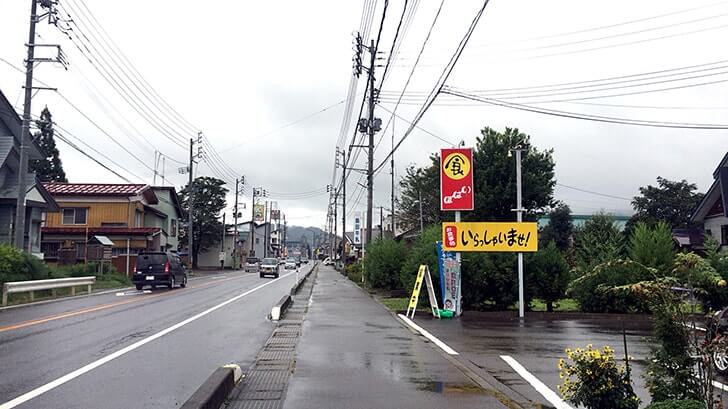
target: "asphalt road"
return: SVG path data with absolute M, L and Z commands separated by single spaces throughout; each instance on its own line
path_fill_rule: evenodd
M 19 408 L 167 408 L 180 406 L 218 366 L 233 362 L 246 368 L 252 364 L 255 355 L 272 331 L 273 325 L 267 318 L 272 306 L 293 284 L 297 274 L 281 270 L 281 279 L 261 278 L 256 275 L 230 271 L 189 281 L 187 289 L 161 290 L 145 293 L 129 291 L 73 299 L 0 311 L 0 409 Z M 301 270 L 311 268 L 313 264 L 307 264 Z

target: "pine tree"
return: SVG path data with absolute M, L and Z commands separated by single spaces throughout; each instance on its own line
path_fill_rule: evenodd
M 30 160 L 29 165 L 29 170 L 36 173 L 37 178 L 42 182 L 67 182 L 66 175 L 63 169 L 58 150 L 55 143 L 52 116 L 48 108 L 44 107 L 39 120 L 36 120 L 36 124 L 40 131 L 33 136 L 36 143 L 39 147 L 43 159 Z

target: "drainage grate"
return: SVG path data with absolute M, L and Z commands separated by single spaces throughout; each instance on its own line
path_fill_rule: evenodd
M 242 384 L 238 385 L 232 393 L 227 409 L 278 409 L 282 407 L 286 388 L 290 377 L 295 367 L 295 348 L 301 333 L 303 320 L 308 309 L 307 305 L 313 288 L 316 273 L 314 271 L 295 298 L 296 303 L 288 310 L 282 320 L 278 322 L 276 327 L 264 346 L 258 354 L 255 362 Z

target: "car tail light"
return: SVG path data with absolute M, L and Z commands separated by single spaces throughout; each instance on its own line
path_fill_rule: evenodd
M 169 261 L 167 261 L 164 266 L 164 271 L 165 273 L 169 273 L 170 269 L 170 265 Z

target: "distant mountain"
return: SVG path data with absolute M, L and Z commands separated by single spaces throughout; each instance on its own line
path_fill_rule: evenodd
M 304 237 L 309 244 L 313 246 L 316 245 L 314 239 L 317 238 L 320 242 L 327 234 L 322 230 L 316 227 L 288 226 L 287 231 L 287 241 L 302 241 Z

